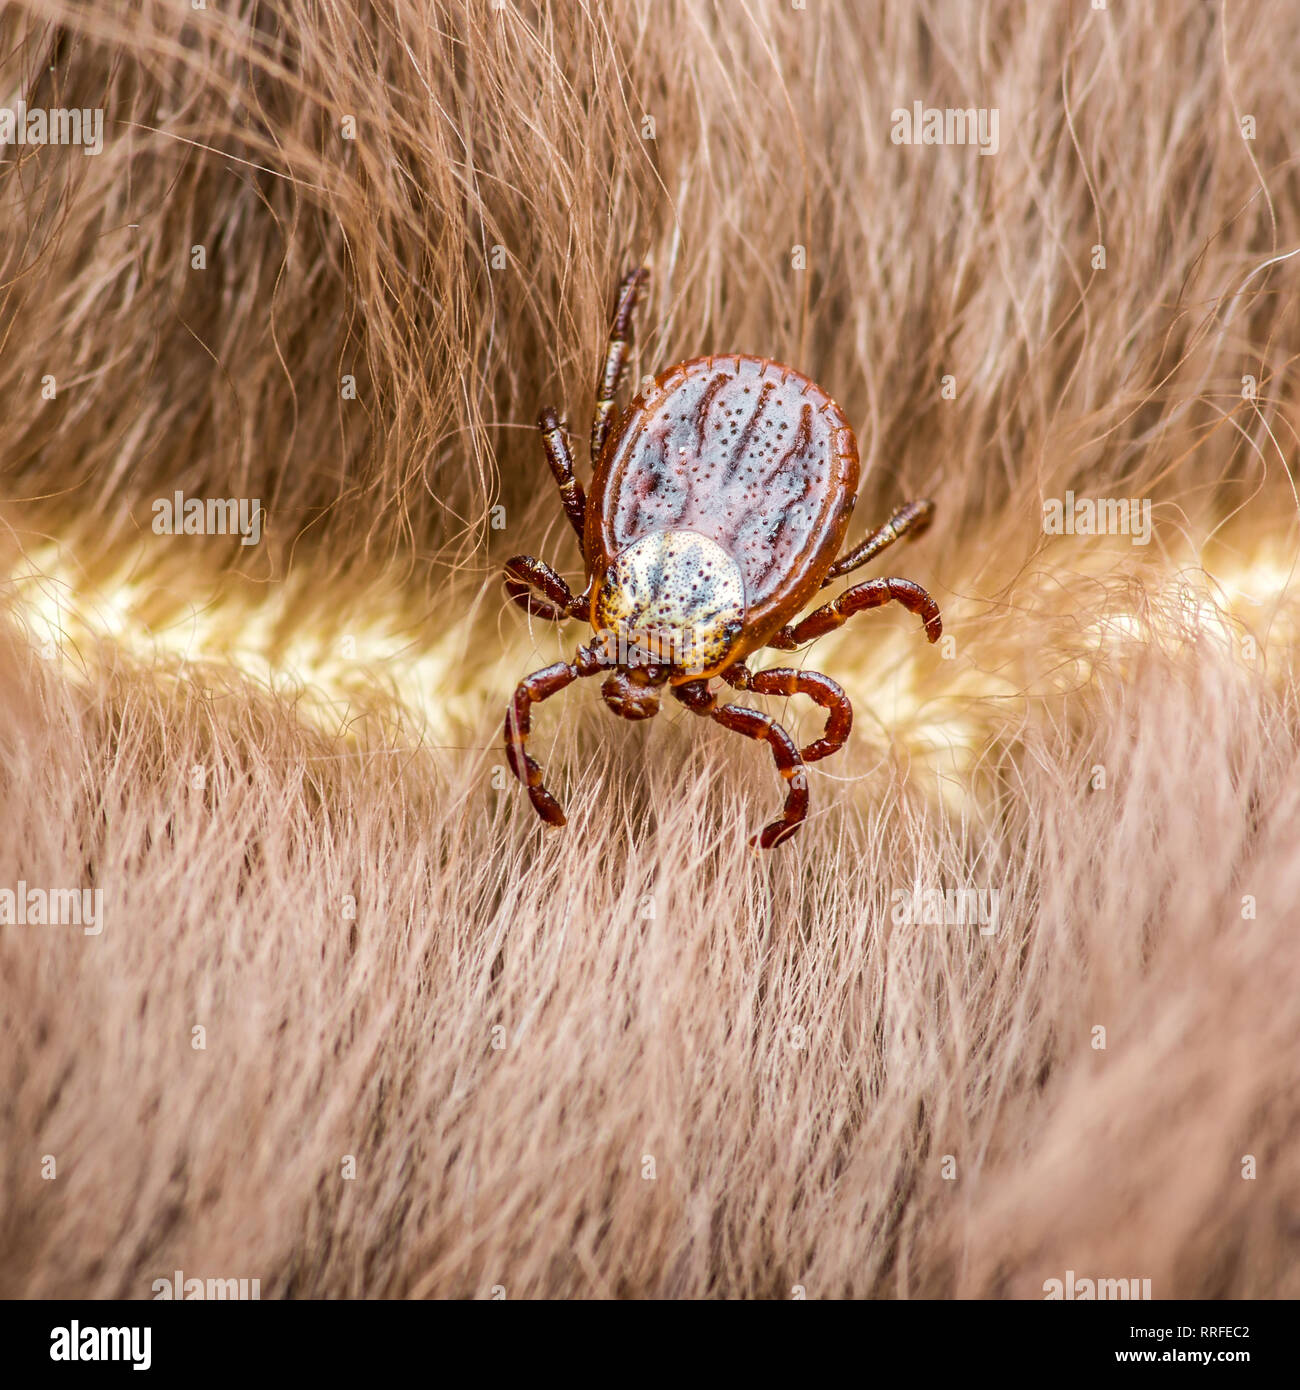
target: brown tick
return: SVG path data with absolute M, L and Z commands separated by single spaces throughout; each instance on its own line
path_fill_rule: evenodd
M 877 578 L 854 585 L 797 621 L 790 622 L 818 590 L 873 559 L 904 535 L 918 536 L 932 521 L 931 501 L 911 501 L 848 553 L 837 558 L 856 498 L 860 462 L 854 434 L 838 405 L 809 378 L 767 359 L 743 355 L 701 356 L 657 375 L 615 422 L 615 402 L 631 351 L 634 308 L 647 271 L 637 268 L 622 279 L 597 396 L 591 436 L 592 496 L 586 499 L 555 410 L 543 409 L 538 421 L 547 458 L 584 557 L 586 588 L 576 597 L 554 569 L 530 556 L 515 556 L 504 567 L 508 596 L 531 614 L 551 620 L 588 619 L 597 640 L 521 681 L 506 716 L 505 749 L 510 768 L 525 785 L 538 816 L 553 826 L 566 820 L 526 747 L 533 706 L 580 678 L 606 672 L 601 694 L 614 713 L 634 721 L 655 715 L 663 686 L 691 710 L 771 747 L 777 769 L 788 785 L 783 813 L 750 842 L 768 849 L 794 833 L 807 814 L 806 764 L 838 751 L 851 731 L 852 709 L 844 690 L 827 675 L 785 667 L 750 672 L 743 658 L 766 646 L 788 652 L 842 625 L 853 614 L 894 601 L 921 617 L 931 643 L 941 635 L 940 610 L 925 589 L 905 578 Z M 715 676 L 737 690 L 774 695 L 804 694 L 829 712 L 822 736 L 801 750 L 775 720 L 752 708 L 720 703 L 708 684 Z

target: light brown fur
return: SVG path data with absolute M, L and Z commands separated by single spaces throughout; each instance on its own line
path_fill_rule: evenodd
M 640 0 L 609 6 L 431 3 L 93 6 L 21 0 L 0 13 L 0 104 L 104 106 L 105 150 L 5 149 L 0 167 L 0 382 L 5 584 L 0 671 L 0 883 L 104 887 L 105 931 L 0 926 L 0 1295 L 148 1296 L 157 1277 L 258 1277 L 263 1296 L 776 1296 L 1027 1296 L 1067 1271 L 1151 1280 L 1155 1296 L 1296 1296 L 1300 1008 L 1295 460 L 1300 208 L 1296 24 L 1287 4 L 746 6 Z M 505 768 L 496 733 L 517 675 L 574 651 L 581 627 L 530 623 L 502 598 L 499 563 L 525 550 L 574 575 L 578 561 L 531 423 L 546 401 L 588 420 L 616 275 L 640 260 L 652 267 L 633 376 L 709 351 L 749 351 L 789 362 L 828 390 L 857 426 L 866 476 L 851 541 L 909 495 L 936 498 L 935 527 L 883 563 L 933 591 L 955 644 L 945 659 L 901 612 L 859 617 L 807 657 L 847 686 L 858 715 L 846 752 L 811 771 L 812 817 L 795 841 L 759 858 L 745 844 L 781 796 L 765 752 L 679 710 L 637 728 L 609 718 L 591 681 L 541 708 L 533 744 L 570 816 L 566 831 L 544 833 Z M 1152 543 L 1042 534 L 1041 501 L 1066 494 L 1153 500 Z M 262 542 L 152 534 L 151 502 L 174 493 L 263 500 Z M 890 110 L 911 105 L 1000 108 L 1000 152 L 892 144 Z M 891 895 L 912 885 L 999 890 L 998 931 L 895 923 Z M 818 716 L 765 705 L 812 737 Z

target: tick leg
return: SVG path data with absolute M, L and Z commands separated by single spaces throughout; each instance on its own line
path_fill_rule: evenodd
M 799 751 L 804 762 L 818 761 L 839 750 L 851 732 L 853 714 L 850 699 L 839 684 L 822 673 L 785 668 L 773 668 L 754 673 L 740 663 L 721 672 L 721 678 L 734 688 L 762 694 L 789 696 L 804 693 L 829 712 L 822 737 Z
M 564 511 L 578 537 L 580 551 L 583 551 L 586 502 L 584 491 L 574 472 L 573 463 L 566 436 L 554 408 L 546 407 L 540 413 L 538 423 L 548 463 L 558 486 Z
M 504 568 L 504 577 L 507 594 L 513 601 L 532 615 L 555 621 L 584 615 L 584 599 L 574 595 L 562 577 L 548 565 L 530 556 L 520 555 L 509 559 Z M 533 592 L 535 588 L 546 596 L 540 600 Z
M 674 695 L 694 712 L 711 718 L 726 728 L 752 739 L 765 742 L 771 747 L 777 770 L 789 786 L 781 815 L 750 840 L 750 844 L 765 849 L 772 848 L 793 834 L 806 817 L 808 806 L 807 774 L 797 746 L 781 725 L 759 711 L 736 705 L 718 705 L 706 682 L 702 680 L 673 688 Z
M 601 662 L 590 649 L 580 648 L 573 662 L 559 662 L 531 674 L 519 684 L 507 713 L 504 729 L 504 742 L 507 761 L 513 773 L 527 788 L 532 805 L 542 820 L 553 826 L 565 826 L 566 819 L 559 804 L 543 784 L 540 765 L 526 752 L 525 743 L 531 731 L 531 707 L 564 689 L 577 678 L 592 675 L 602 669 Z
M 868 563 L 899 540 L 907 536 L 916 539 L 928 529 L 933 519 L 934 503 L 927 499 L 919 499 L 905 504 L 885 523 L 861 542 L 854 550 L 834 561 L 823 582 L 822 588 L 853 570 Z
M 607 346 L 606 356 L 598 382 L 591 437 L 591 459 L 594 467 L 599 457 L 613 421 L 616 398 L 624 376 L 633 341 L 634 312 L 640 290 L 648 277 L 648 270 L 642 267 L 627 272 L 620 282 L 617 294 L 614 319 Z
M 922 618 L 928 640 L 935 643 L 943 632 L 938 606 L 925 589 L 910 580 L 890 577 L 870 580 L 847 589 L 833 601 L 815 610 L 796 623 L 782 628 L 769 641 L 768 645 L 781 650 L 793 650 L 799 646 L 839 627 L 857 612 L 897 602 Z

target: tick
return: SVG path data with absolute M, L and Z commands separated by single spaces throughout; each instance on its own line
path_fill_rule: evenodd
M 664 687 L 687 708 L 769 748 L 787 787 L 783 811 L 750 842 L 769 849 L 790 836 L 807 816 L 806 765 L 839 750 L 851 730 L 852 707 L 842 687 L 823 673 L 781 667 L 751 672 L 744 659 L 766 646 L 788 652 L 838 627 L 857 612 L 896 602 L 921 618 L 931 643 L 941 636 L 941 615 L 932 597 L 912 580 L 888 577 L 861 581 L 796 621 L 796 616 L 820 589 L 874 559 L 900 538 L 917 536 L 931 524 L 934 507 L 929 500 L 910 501 L 848 553 L 839 554 L 856 498 L 860 460 L 854 433 L 835 400 L 800 372 L 763 358 L 743 355 L 703 356 L 666 369 L 617 416 L 616 402 L 630 356 L 636 300 L 649 272 L 637 268 L 621 280 L 591 429 L 592 490 L 584 497 L 561 422 L 553 409 L 543 409 L 538 422 L 545 453 L 582 552 L 587 586 L 576 597 L 556 570 L 527 554 L 509 559 L 503 574 L 509 598 L 538 618 L 590 620 L 596 638 L 573 656 L 531 674 L 518 685 L 505 720 L 505 756 L 543 822 L 560 827 L 566 818 L 526 748 L 533 707 L 580 678 L 605 673 L 601 694 L 612 712 L 632 721 L 655 716 Z M 779 723 L 757 709 L 720 701 L 709 685 L 716 677 L 733 689 L 763 695 L 806 695 L 828 712 L 822 736 L 801 750 Z

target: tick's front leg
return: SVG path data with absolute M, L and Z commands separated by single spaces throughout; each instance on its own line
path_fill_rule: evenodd
M 593 675 L 602 669 L 602 663 L 596 654 L 588 648 L 580 648 L 573 662 L 559 662 L 531 674 L 519 684 L 506 716 L 504 731 L 504 742 L 507 761 L 513 773 L 527 788 L 532 805 L 543 821 L 554 826 L 565 826 L 566 819 L 560 805 L 543 784 L 540 765 L 526 752 L 526 742 L 531 730 L 531 707 L 564 689 L 577 678 Z
M 771 668 L 755 673 L 739 663 L 721 672 L 721 678 L 736 689 L 783 696 L 806 695 L 829 713 L 822 737 L 800 750 L 800 757 L 806 762 L 818 761 L 839 750 L 851 732 L 853 715 L 851 703 L 845 691 L 830 677 L 816 671 L 802 671 L 791 668 Z
M 778 772 L 789 787 L 781 815 L 750 840 L 751 845 L 765 849 L 773 848 L 794 833 L 806 817 L 808 806 L 807 774 L 797 746 L 782 726 L 760 711 L 733 705 L 719 706 L 704 680 L 672 688 L 674 695 L 694 712 L 711 718 L 723 726 L 748 738 L 767 743 L 771 749 Z

